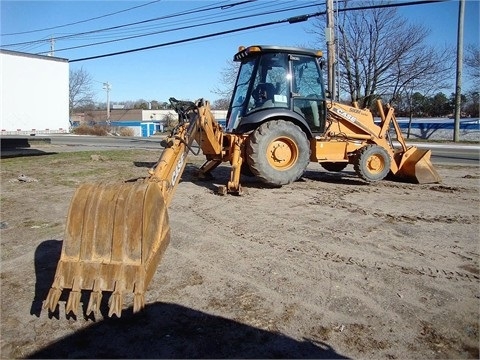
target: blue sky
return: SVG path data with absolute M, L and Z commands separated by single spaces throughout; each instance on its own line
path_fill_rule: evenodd
M 304 0 L 282 1 L 259 0 L 250 2 L 241 0 L 219 1 L 169 1 L 8 1 L 2 0 L 0 4 L 1 16 L 1 48 L 32 53 L 48 52 L 50 48 L 49 38 L 55 38 L 55 56 L 71 60 L 170 42 L 256 24 L 286 19 L 293 16 L 325 11 L 325 2 Z M 314 36 L 306 31 L 312 27 L 313 20 L 292 24 L 281 24 L 128 54 L 71 63 L 70 68 L 74 70 L 83 67 L 94 79 L 93 86 L 97 101 L 105 101 L 106 95 L 101 83 L 108 81 L 112 87 L 110 94 L 111 101 L 135 100 L 140 99 L 166 101 L 171 97 L 194 100 L 203 97 L 212 101 L 219 97 L 212 92 L 220 80 L 220 73 L 240 45 L 265 44 L 300 46 L 314 43 Z M 429 45 L 439 47 L 447 46 L 452 49 L 452 57 L 455 57 L 458 10 L 458 1 L 452 0 L 446 2 L 402 7 L 397 11 L 410 22 L 423 25 L 432 31 L 426 41 Z M 464 43 L 479 46 L 479 0 L 466 0 Z M 121 37 L 129 37 L 157 31 L 154 35 L 105 44 L 61 51 L 62 49 L 110 40 Z M 134 27 L 122 27 L 106 32 L 97 32 L 61 39 L 66 36 L 152 19 L 166 17 L 161 20 L 145 22 Z M 221 20 L 227 20 L 236 17 L 244 17 L 238 20 L 174 31 L 167 30 Z M 285 11 L 280 10 L 297 7 L 304 7 L 300 9 Z M 452 73 L 451 90 L 456 85 Z M 8 45 L 24 42 L 29 44 L 13 46 Z M 468 87 L 468 79 L 464 78 L 464 84 Z M 80 22 L 74 25 L 61 26 L 75 22 Z M 324 43 L 317 46 L 325 49 Z M 178 17 L 181 12 L 189 13 Z

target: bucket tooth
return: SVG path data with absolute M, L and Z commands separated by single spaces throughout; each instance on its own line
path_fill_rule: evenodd
M 123 308 L 123 290 L 120 284 L 121 283 L 117 281 L 115 287 L 115 289 L 111 296 L 109 300 L 109 309 L 108 316 L 111 317 L 114 313 L 119 318 L 121 317 L 121 313 Z
M 69 314 L 71 312 L 75 315 L 77 315 L 78 310 L 80 302 L 81 294 L 81 278 L 78 277 L 74 277 L 72 288 L 72 289 L 69 295 L 66 305 L 66 314 Z
M 56 277 L 55 277 L 54 281 L 50 289 L 46 299 L 44 302 L 43 307 L 44 309 L 48 309 L 50 312 L 54 312 L 58 304 L 63 288 L 63 277 L 59 276 L 58 276 Z
M 143 309 L 145 306 L 145 298 L 143 293 L 137 293 L 135 294 L 134 295 L 134 301 L 133 312 L 136 313 Z
M 138 286 L 138 284 L 135 285 L 133 304 L 133 312 L 136 313 L 143 309 L 145 306 L 145 299 L 143 286 Z
M 66 314 L 70 313 L 71 312 L 75 315 L 77 315 L 79 305 L 81 296 L 81 292 L 79 291 L 74 291 L 72 290 L 69 295 L 66 306 Z
M 97 278 L 94 282 L 93 289 L 90 295 L 90 296 L 87 308 L 86 313 L 87 316 L 91 314 L 92 313 L 95 315 L 99 314 L 102 297 L 102 287 L 101 289 L 102 280 Z
M 49 291 L 49 292 L 43 306 L 44 309 L 48 309 L 50 312 L 54 312 L 58 303 L 59 300 L 62 293 L 62 290 L 57 288 L 52 287 Z
M 90 295 L 90 296 L 87 308 L 86 313 L 87 316 L 93 313 L 95 315 L 99 314 L 100 310 L 100 306 L 102 297 L 102 292 L 100 291 L 93 291 Z

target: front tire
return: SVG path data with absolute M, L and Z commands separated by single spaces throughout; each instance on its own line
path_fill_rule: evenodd
M 383 147 L 376 145 L 367 145 L 359 149 L 354 164 L 354 169 L 357 175 L 364 180 L 370 182 L 378 181 L 383 179 L 389 174 L 391 163 L 391 159 L 387 151 Z
M 273 120 L 265 123 L 260 126 L 251 134 L 246 148 L 247 162 L 252 172 L 265 183 L 277 186 L 291 183 L 299 179 L 303 174 L 310 160 L 310 149 L 309 142 L 304 132 L 296 125 L 290 122 L 282 120 Z

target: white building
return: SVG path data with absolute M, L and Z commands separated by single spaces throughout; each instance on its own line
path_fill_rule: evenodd
M 69 64 L 67 59 L 29 54 L 20 52 L 0 50 L 0 127 L 2 135 L 18 134 L 23 135 L 68 132 L 69 126 Z

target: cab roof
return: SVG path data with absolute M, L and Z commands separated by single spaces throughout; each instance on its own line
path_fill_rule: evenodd
M 243 59 L 248 57 L 257 56 L 263 53 L 286 53 L 290 54 L 303 55 L 315 57 L 322 57 L 323 55 L 321 51 L 311 49 L 295 47 L 290 47 L 267 45 L 251 45 L 253 46 L 246 47 L 240 46 L 238 52 L 234 56 L 234 61 L 239 61 Z

